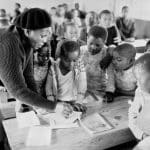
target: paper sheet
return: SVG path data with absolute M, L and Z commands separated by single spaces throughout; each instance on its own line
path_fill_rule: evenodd
M 50 113 L 46 115 L 43 115 L 42 118 L 49 123 L 52 129 L 65 128 L 69 128 L 78 127 L 78 123 L 74 121 L 77 121 L 75 120 L 80 119 L 82 113 L 80 112 L 73 112 L 70 116 L 69 118 L 65 118 L 61 113 Z
M 26 142 L 26 146 L 49 146 L 51 142 L 51 128 L 48 126 L 33 126 L 35 127 L 31 127 L 29 130 L 29 131 Z
M 40 125 L 40 122 L 34 111 L 31 111 L 23 113 L 18 113 L 17 111 L 16 115 L 19 129 L 20 128 L 31 127 L 33 126 Z

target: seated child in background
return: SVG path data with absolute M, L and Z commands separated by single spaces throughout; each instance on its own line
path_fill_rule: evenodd
M 129 109 L 129 127 L 134 135 L 137 139 L 142 140 L 149 136 L 150 136 L 150 54 L 148 53 L 146 53 L 139 58 L 136 61 L 133 68 L 133 72 L 136 78 L 138 87 L 136 91 L 134 100 L 132 103 L 130 108 Z
M 86 13 L 84 12 L 80 12 L 79 19 L 80 19 L 80 23 L 78 25 L 79 35 L 79 39 L 82 41 L 87 42 L 87 29 L 85 20 L 86 16 Z
M 49 65 L 50 61 L 49 56 L 50 58 L 50 50 L 48 45 L 46 44 L 41 48 L 36 50 L 36 52 L 34 52 L 34 77 L 37 87 L 37 89 L 38 93 L 45 97 L 46 97 L 45 92 L 45 87 L 46 79 L 48 72 Z
M 121 37 L 122 40 L 131 42 L 134 41 L 135 37 L 135 23 L 133 19 L 129 18 L 129 8 L 128 6 L 124 6 L 122 9 L 122 17 L 119 17 L 116 22 L 116 24 L 119 30 Z
M 98 24 L 98 16 L 96 12 L 92 11 L 91 11 L 87 13 L 85 21 L 86 23 L 87 29 L 87 33 L 88 33 L 90 28 L 93 26 Z
M 113 23 L 113 14 L 108 10 L 103 10 L 99 15 L 99 22 L 100 24 L 98 25 L 102 26 L 107 29 L 108 35 L 106 44 L 107 46 L 112 45 L 118 45 L 118 42 L 119 44 L 121 40 L 120 35 L 117 28 Z
M 79 57 L 80 53 L 80 49 L 78 43 L 74 41 L 64 40 L 59 48 L 56 52 L 56 61 L 51 63 L 52 64 L 49 70 L 49 71 L 46 83 L 46 93 L 47 99 L 52 100 L 58 100 L 58 102 L 62 102 L 67 103 L 72 105 L 74 110 L 80 110 L 82 111 L 86 108 L 84 107 L 78 103 L 82 103 L 83 99 L 84 99 L 87 86 L 86 74 L 84 66 L 82 62 Z
M 75 24 L 73 23 L 69 23 L 71 24 L 66 24 L 65 30 L 64 37 L 61 38 L 58 42 L 56 50 L 56 52 L 58 48 L 59 49 L 63 42 L 63 41 L 67 39 L 67 40 L 76 41 L 79 45 L 80 46 L 87 44 L 83 41 L 79 39 L 79 30 Z
M 107 32 L 105 28 L 98 26 L 95 26 L 91 27 L 88 34 L 87 45 L 83 46 L 80 47 L 81 54 L 81 58 L 83 61 L 85 65 L 87 77 L 87 92 L 91 94 L 97 101 L 99 99 L 96 99 L 96 95 L 98 95 L 102 98 L 103 98 L 105 94 L 106 82 L 106 72 L 101 69 L 100 64 L 101 60 L 106 56 L 107 47 L 106 49 L 105 44 L 107 37 Z
M 129 96 L 134 97 L 136 88 L 137 87 L 137 83 L 132 71 L 133 65 L 135 61 L 136 50 L 132 45 L 125 43 L 127 44 L 122 44 L 118 46 L 113 50 L 113 55 L 112 53 L 113 58 L 112 63 L 109 67 L 107 71 L 108 79 L 107 87 L 106 92 L 106 97 L 108 102 L 112 102 L 115 95 L 116 96 Z

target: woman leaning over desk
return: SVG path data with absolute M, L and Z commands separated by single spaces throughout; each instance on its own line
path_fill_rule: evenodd
M 29 105 L 32 109 L 32 106 L 34 106 L 42 108 L 47 110 L 48 111 L 52 111 L 55 109 L 56 105 L 56 101 L 53 102 L 46 99 L 37 94 L 36 89 L 36 88 L 33 76 L 33 49 L 37 49 L 41 47 L 49 39 L 50 33 L 51 19 L 49 15 L 45 10 L 38 8 L 32 8 L 18 16 L 15 21 L 13 27 L 2 33 L 1 32 L 0 39 L 0 79 L 10 94 L 20 102 Z M 0 132 L 0 141 L 2 141 L 2 129 L 1 127 Z M 23 109 L 21 106 L 19 111 Z M 1 124 L 0 122 L 0 126 L 2 127 Z M 24 106 L 26 105 L 21 105 Z

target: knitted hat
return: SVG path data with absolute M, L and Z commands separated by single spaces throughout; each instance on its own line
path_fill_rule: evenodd
M 15 26 L 25 29 L 35 30 L 44 28 L 52 26 L 51 25 L 51 19 L 49 15 L 45 10 L 38 8 L 32 8 L 24 12 L 15 19 L 14 24 Z

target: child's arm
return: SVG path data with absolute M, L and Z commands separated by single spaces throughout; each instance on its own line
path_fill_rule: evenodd
M 129 127 L 136 138 L 141 140 L 142 138 L 143 140 L 143 135 L 144 135 L 143 131 L 142 131 L 139 129 L 137 124 L 136 123 L 137 118 L 140 111 L 141 108 L 142 110 L 142 101 L 141 96 L 139 91 L 137 89 L 136 94 L 134 100 L 132 103 L 130 108 L 129 109 L 129 115 L 128 113 L 129 117 Z
M 77 87 L 78 85 L 77 89 L 78 93 L 77 98 L 77 102 L 81 102 L 82 104 L 83 99 L 84 99 L 87 88 L 87 81 L 85 69 L 83 62 L 82 62 L 80 58 L 78 64 L 78 69 L 79 73 Z
M 106 92 L 106 98 L 112 99 L 110 98 L 112 97 L 113 99 L 113 94 L 115 91 L 115 80 L 114 69 L 112 65 L 110 65 L 107 70 L 106 73 L 107 77 Z M 110 101 L 112 101 L 111 99 Z

